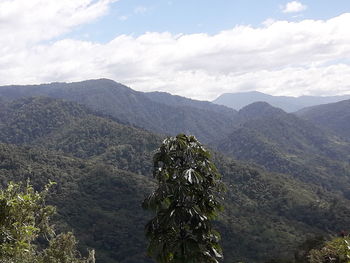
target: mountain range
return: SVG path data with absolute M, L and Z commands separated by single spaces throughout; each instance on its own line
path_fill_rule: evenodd
M 45 96 L 64 99 L 85 105 L 92 110 L 103 113 L 116 119 L 120 122 L 154 131 L 161 134 L 176 134 L 182 132 L 192 134 L 196 134 L 201 141 L 207 142 L 217 135 L 222 136 L 227 135 L 231 129 L 235 119 L 237 112 L 229 108 L 211 103 L 197 103 L 188 99 L 180 101 L 160 100 L 157 93 L 148 94 L 135 91 L 123 85 L 107 79 L 102 79 L 71 83 L 58 83 L 38 85 L 22 86 L 6 86 L 0 87 L 0 97 L 7 99 L 12 99 L 31 96 Z M 190 103 L 184 103 L 186 100 Z
M 349 110 L 350 104 L 350 100 L 345 100 L 336 103 L 332 103 L 323 105 L 319 105 L 303 109 L 297 112 L 296 111 L 296 115 L 300 117 L 310 121 L 319 126 L 327 129 L 346 139 L 350 140 L 350 114 Z
M 275 108 L 264 102 L 258 102 L 247 106 L 239 111 L 239 115 L 245 116 L 245 121 L 236 127 L 228 137 L 222 138 L 213 143 L 219 151 L 235 158 L 235 159 L 253 162 L 262 166 L 268 171 L 284 173 L 292 175 L 302 181 L 314 184 L 322 185 L 325 188 L 342 190 L 345 194 L 349 195 L 350 183 L 350 143 L 335 134 L 319 128 L 311 122 L 299 118 L 293 114 L 287 113 L 280 109 Z
M 220 105 L 224 105 L 233 109 L 238 110 L 252 103 L 261 101 L 266 102 L 275 107 L 280 108 L 287 112 L 294 112 L 302 109 L 303 108 L 314 106 L 316 105 L 332 103 L 344 100 L 350 99 L 350 95 L 336 96 L 302 96 L 298 97 L 278 96 L 274 96 L 255 91 L 250 92 L 232 93 L 226 93 L 221 95 L 216 99 L 212 102 Z
M 43 187 L 50 179 L 57 182 L 49 201 L 58 207 L 57 230 L 74 230 L 79 240 L 82 253 L 88 248 L 96 248 L 97 262 L 108 263 L 134 263 L 151 262 L 145 255 L 146 242 L 143 231 L 144 224 L 151 216 L 141 209 L 142 199 L 156 187 L 152 175 L 152 157 L 156 148 L 160 145 L 165 136 L 183 132 L 194 134 L 211 149 L 213 160 L 223 177 L 227 190 L 224 204 L 225 208 L 216 224 L 221 233 L 225 257 L 224 262 L 239 262 L 264 263 L 270 260 L 293 262 L 295 253 L 308 239 L 320 236 L 328 237 L 348 228 L 350 221 L 350 147 L 342 121 L 349 117 L 350 109 L 346 101 L 305 109 L 295 114 L 288 113 L 263 102 L 253 103 L 238 111 L 208 102 L 197 101 L 160 92 L 152 93 L 137 92 L 113 81 L 103 79 L 72 83 L 58 83 L 41 85 L 0 87 L 0 182 L 2 186 L 10 180 L 25 180 L 30 178 L 36 187 Z M 330 118 L 340 116 L 332 123 L 320 119 L 324 110 Z

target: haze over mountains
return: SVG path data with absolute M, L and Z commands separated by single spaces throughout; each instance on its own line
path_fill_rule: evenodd
M 336 96 L 304 96 L 298 97 L 278 96 L 274 96 L 255 91 L 250 92 L 234 93 L 226 93 L 221 95 L 216 99 L 212 102 L 220 105 L 224 105 L 233 109 L 238 110 L 250 104 L 255 102 L 262 101 L 266 102 L 275 107 L 280 108 L 287 112 L 294 112 L 303 108 L 317 105 L 330 103 L 337 102 L 343 100 L 350 99 L 350 95 Z
M 350 115 L 349 100 L 305 109 L 293 115 L 263 102 L 253 103 L 238 111 L 208 102 L 197 101 L 160 92 L 150 93 L 137 92 L 121 84 L 104 79 L 72 83 L 58 83 L 41 85 L 0 87 L 0 181 L 2 185 L 11 180 L 24 180 L 29 177 L 38 187 L 44 185 L 49 179 L 58 182 L 50 202 L 58 206 L 58 227 L 62 229 L 75 230 L 83 253 L 88 246 L 96 249 L 97 262 L 108 263 L 142 263 L 151 262 L 145 256 L 146 243 L 142 227 L 150 216 L 140 208 L 143 199 L 155 186 L 152 177 L 152 155 L 164 137 L 182 132 L 193 134 L 213 149 L 213 159 L 222 175 L 228 191 L 225 195 L 225 209 L 216 225 L 221 229 L 226 263 L 239 262 L 264 263 L 272 259 L 293 260 L 296 251 L 309 237 L 334 235 L 350 226 L 350 143 L 346 136 L 350 133 L 349 126 L 343 123 Z

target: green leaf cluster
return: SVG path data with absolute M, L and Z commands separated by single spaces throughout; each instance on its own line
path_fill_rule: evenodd
M 93 251 L 87 259 L 82 258 L 76 249 L 77 243 L 73 234 L 71 233 L 56 235 L 49 221 L 51 216 L 55 213 L 55 207 L 44 204 L 47 196 L 49 188 L 53 183 L 48 184 L 43 191 L 37 192 L 28 182 L 26 186 L 10 182 L 7 188 L 0 191 L 0 262 L 5 263 L 94 263 Z M 44 245 L 45 241 L 50 243 L 46 246 Z M 41 239 L 42 243 L 37 241 Z
M 218 262 L 222 257 L 222 252 L 219 243 L 220 236 L 218 232 L 212 229 L 211 221 L 217 217 L 217 213 L 222 207 L 217 194 L 224 189 L 220 179 L 221 177 L 215 166 L 210 160 L 210 153 L 192 136 L 180 134 L 175 137 L 166 138 L 154 156 L 154 176 L 158 182 L 158 187 L 143 203 L 144 208 L 155 211 L 156 215 L 146 226 L 146 234 L 150 241 L 148 252 L 158 263 L 175 263 L 186 262 L 191 263 L 208 262 Z
M 314 249 L 310 251 L 309 256 L 309 262 L 312 263 L 350 263 L 350 236 L 345 236 L 347 237 L 341 237 L 335 238 L 330 241 L 326 242 L 325 246 L 320 249 Z

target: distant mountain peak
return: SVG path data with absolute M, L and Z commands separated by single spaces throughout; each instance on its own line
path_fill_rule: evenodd
M 239 111 L 239 115 L 246 118 L 253 118 L 270 117 L 280 115 L 285 113 L 282 109 L 274 107 L 267 103 L 268 102 L 258 101 L 260 102 L 255 102 L 246 106 Z
M 336 102 L 343 100 L 350 99 L 350 95 L 336 96 L 302 96 L 298 97 L 284 96 L 275 96 L 267 94 L 257 91 L 248 91 L 250 92 L 228 93 L 223 94 L 213 101 L 213 103 L 226 106 L 238 110 L 252 103 L 259 101 L 264 101 L 272 105 L 272 106 L 280 108 L 287 112 L 294 112 L 299 110 L 305 107 Z
M 242 109 L 241 111 L 248 108 L 270 108 L 274 106 L 272 106 L 268 103 L 263 101 L 258 101 L 253 103 L 252 103 L 248 105 L 243 108 Z
M 100 78 L 98 79 L 92 79 L 79 82 L 82 83 L 94 83 L 94 82 L 107 84 L 118 85 L 123 85 L 113 80 L 105 78 Z M 75 83 L 77 82 L 73 82 L 71 83 Z
M 242 94 L 240 95 L 245 94 L 251 94 L 262 95 L 267 96 L 271 96 L 273 95 L 266 94 L 262 92 L 253 90 L 254 91 L 239 92 L 235 93 L 238 94 Z M 228 94 L 232 94 L 230 93 L 225 93 Z

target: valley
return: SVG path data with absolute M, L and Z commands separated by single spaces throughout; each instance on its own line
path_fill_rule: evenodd
M 48 202 L 57 206 L 56 228 L 60 230 L 72 230 L 80 241 L 79 246 L 83 254 L 89 248 L 95 248 L 97 263 L 133 263 L 152 262 L 146 256 L 146 240 L 144 236 L 144 225 L 151 216 L 141 208 L 142 200 L 155 188 L 155 182 L 152 176 L 152 156 L 166 136 L 173 136 L 179 133 L 193 134 L 212 152 L 213 160 L 223 177 L 227 190 L 225 194 L 224 210 L 215 224 L 222 234 L 222 243 L 226 263 L 237 262 L 264 263 L 274 259 L 294 262 L 296 252 L 305 241 L 317 237 L 329 238 L 350 227 L 350 148 L 348 118 L 350 114 L 349 100 L 307 108 L 293 113 L 288 113 L 265 102 L 257 102 L 236 110 L 209 102 L 197 101 L 161 92 L 147 93 L 135 91 L 119 83 L 105 79 L 71 83 L 57 83 L 38 85 L 0 87 L 0 180 L 2 187 L 10 181 L 24 181 L 28 179 L 39 189 L 50 180 L 57 182 Z

